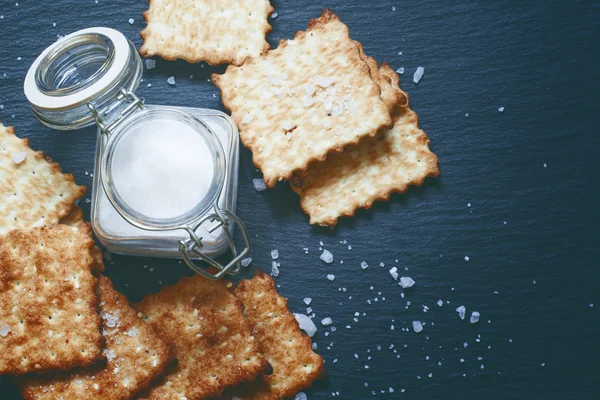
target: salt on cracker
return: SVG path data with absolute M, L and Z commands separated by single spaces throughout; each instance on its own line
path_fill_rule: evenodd
M 60 220 L 59 223 L 69 226 L 77 226 L 84 222 L 83 210 L 78 206 L 74 204 L 71 213 L 65 217 Z M 94 246 L 90 252 L 96 264 L 95 269 L 100 272 L 104 272 L 105 268 L 103 257 L 103 253 L 100 247 Z
M 223 103 L 230 111 L 239 129 L 242 143 L 252 151 L 254 164 L 262 171 L 266 187 L 273 187 L 278 180 L 289 179 L 294 171 L 306 169 L 310 162 L 323 160 L 329 152 L 340 152 L 345 146 L 356 143 L 364 137 L 373 136 L 380 128 L 392 125 L 389 109 L 380 96 L 382 91 L 371 75 L 376 74 L 364 58 L 361 44 L 349 38 L 349 29 L 330 11 L 326 9 L 320 17 L 311 21 L 307 30 L 296 33 L 294 40 L 280 41 L 279 47 L 257 58 L 247 60 L 241 67 L 229 66 L 223 75 L 213 74 L 211 79 L 220 88 Z
M 65 400 L 78 400 L 92 397 L 99 400 L 123 400 L 128 399 L 148 386 L 152 380 L 158 377 L 172 360 L 171 350 L 165 341 L 159 338 L 149 324 L 145 323 L 129 305 L 126 297 L 115 290 L 109 278 L 100 275 L 98 287 L 100 302 L 100 316 L 102 320 L 102 333 L 107 341 L 103 353 L 107 359 L 107 364 L 27 382 L 21 390 L 25 399 L 50 400 L 58 399 Z
M 13 229 L 27 229 L 38 226 L 55 224 L 70 213 L 73 203 L 85 194 L 86 188 L 75 184 L 73 176 L 69 174 L 63 174 L 59 165 L 45 158 L 41 151 L 34 151 L 29 148 L 28 139 L 20 139 L 15 135 L 13 127 L 6 127 L 0 124 L 0 236 Z
M 312 164 L 307 170 L 297 172 L 291 180 L 291 187 L 301 198 L 301 207 L 310 217 L 310 224 L 334 226 L 340 216 L 352 216 L 358 208 L 370 208 L 375 200 L 388 200 L 391 193 L 403 193 L 411 185 L 420 185 L 428 177 L 439 176 L 438 161 L 436 156 L 429 148 L 429 138 L 418 126 L 418 115 L 408 107 L 408 95 L 399 88 L 399 77 L 387 64 L 383 64 L 380 69 L 379 82 L 382 88 L 382 96 L 391 107 L 395 123 L 393 128 L 382 130 L 376 137 L 364 139 L 357 145 L 346 148 L 342 153 L 330 155 L 324 162 Z
M 274 10 L 268 0 L 149 0 L 149 9 L 142 14 L 148 25 L 140 34 L 144 42 L 140 50 L 141 55 L 147 57 L 158 55 L 168 60 L 180 58 L 192 63 L 205 61 L 212 65 L 227 63 L 241 65 L 247 57 L 256 57 L 269 48 L 266 36 L 272 29 L 267 19 Z
M 261 380 L 242 388 L 234 395 L 244 400 L 271 399 L 281 399 L 293 396 L 299 391 L 308 387 L 318 378 L 324 374 L 324 366 L 323 359 L 312 350 L 312 340 L 300 330 L 299 325 L 293 314 L 289 311 L 287 301 L 276 292 L 275 283 L 271 277 L 262 271 L 258 271 L 252 279 L 241 281 L 235 291 L 236 295 L 244 305 L 244 312 L 253 327 L 253 332 L 261 348 L 262 353 L 267 359 L 272 368 L 272 374 L 264 375 Z
M 83 224 L 76 228 L 63 225 L 34 228 L 28 231 L 14 230 L 0 238 L 0 355 L 0 374 L 22 374 L 33 371 L 62 370 L 80 366 L 86 366 L 100 359 L 103 340 L 100 330 L 100 320 L 96 308 L 98 301 L 95 291 L 97 279 L 91 274 L 95 264 L 90 253 L 93 243 L 90 224 Z
M 212 281 L 198 275 L 188 278 L 182 278 L 176 285 L 163 288 L 158 294 L 150 295 L 141 301 L 136 307 L 162 338 L 172 343 L 178 363 L 176 369 L 168 374 L 163 381 L 151 389 L 145 398 L 152 399 L 182 399 L 193 400 L 220 395 L 226 387 L 255 379 L 257 375 L 268 366 L 259 351 L 258 343 L 252 335 L 250 325 L 244 317 L 241 303 L 228 289 L 232 284 L 224 280 Z

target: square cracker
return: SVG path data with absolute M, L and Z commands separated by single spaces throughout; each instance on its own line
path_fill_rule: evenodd
M 280 41 L 279 47 L 266 53 L 261 57 L 247 60 L 241 67 L 229 66 L 223 75 L 212 74 L 212 80 L 221 90 L 223 103 L 230 111 L 239 129 L 242 143 L 252 151 L 254 164 L 263 172 L 265 184 L 272 188 L 278 180 L 289 179 L 294 171 L 306 169 L 310 162 L 323 160 L 329 152 L 340 152 L 345 146 L 356 143 L 363 137 L 372 136 L 382 127 L 391 126 L 392 122 L 387 104 L 380 98 L 381 91 L 373 76 L 378 70 L 372 71 L 370 65 L 365 59 L 361 44 L 349 38 L 349 29 L 330 10 L 324 10 L 321 17 L 311 21 L 307 30 L 296 33 L 294 40 Z
M 115 290 L 109 278 L 100 275 L 98 287 L 100 302 L 100 315 L 102 319 L 102 332 L 107 341 L 103 353 L 107 359 L 107 364 L 79 370 L 64 374 L 56 374 L 50 377 L 26 382 L 22 389 L 24 399 L 51 400 L 57 399 L 66 400 L 78 400 L 90 397 L 100 400 L 123 400 L 128 399 L 149 385 L 151 381 L 158 377 L 173 359 L 168 345 L 158 337 L 150 325 L 144 322 L 129 305 L 126 297 Z
M 189 278 L 184 277 L 176 285 L 164 288 L 157 294 L 147 296 L 136 307 L 162 338 L 172 343 L 178 363 L 176 369 L 168 374 L 164 380 L 142 397 L 150 399 L 181 399 L 193 400 L 220 395 L 226 387 L 254 379 L 267 365 L 252 334 L 250 325 L 243 315 L 241 302 L 227 289 L 232 285 L 225 280 L 212 281 L 198 275 Z
M 91 228 L 89 224 L 83 224 L 78 227 L 70 227 L 63 225 L 35 228 L 28 231 L 13 230 L 0 239 L 0 355 L 0 374 L 22 374 L 33 371 L 64 370 L 74 367 L 90 365 L 101 358 L 103 338 L 100 332 L 100 320 L 96 308 L 98 301 L 95 291 L 97 280 L 91 273 L 95 265 L 90 251 L 94 243 L 91 237 Z
M 182 58 L 189 62 L 205 61 L 212 65 L 227 63 L 241 65 L 247 57 L 256 57 L 270 47 L 265 36 L 272 29 L 267 19 L 274 9 L 268 0 L 149 0 L 149 8 L 143 15 L 148 25 L 140 34 L 144 42 L 140 50 L 141 55 L 147 57 L 158 55 L 168 60 Z
M 297 172 L 291 180 L 291 187 L 301 198 L 301 207 L 310 217 L 310 224 L 334 226 L 340 216 L 353 216 L 357 208 L 370 208 L 375 200 L 388 200 L 391 193 L 395 192 L 402 193 L 411 185 L 421 185 L 426 177 L 434 177 L 439 175 L 437 156 L 429 148 L 429 138 L 418 126 L 418 115 L 408 107 L 408 95 L 399 88 L 399 76 L 385 63 L 381 66 L 378 81 L 382 89 L 382 97 L 390 105 L 395 123 L 393 129 L 384 129 L 375 137 L 362 140 L 358 145 L 350 146 L 340 153 L 330 155 L 324 162 L 312 164 L 307 170 Z M 368 62 L 377 65 L 371 58 Z
M 62 218 L 69 214 L 75 201 L 82 197 L 86 191 L 86 187 L 76 185 L 72 174 L 63 174 L 59 165 L 44 157 L 43 152 L 30 150 L 27 139 L 20 139 L 15 135 L 13 127 L 6 127 L 0 124 L 0 236 L 13 229 L 27 229 L 37 226 L 56 224 Z M 17 160 L 25 154 L 25 159 L 18 164 L 13 158 Z
M 272 399 L 281 399 L 293 396 L 299 391 L 310 386 L 313 381 L 324 374 L 324 363 L 321 357 L 312 350 L 312 340 L 300 330 L 299 325 L 293 314 L 289 311 L 287 301 L 276 292 L 274 281 L 270 276 L 260 270 L 251 280 L 242 280 L 234 292 L 244 306 L 244 311 L 253 328 L 253 332 L 261 348 L 262 353 L 267 359 L 272 368 L 272 374 L 264 376 L 257 381 L 239 388 L 235 396 L 245 400 Z

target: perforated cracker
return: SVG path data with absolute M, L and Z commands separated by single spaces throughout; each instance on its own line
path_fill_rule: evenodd
M 79 226 L 84 220 L 84 215 L 82 210 L 78 205 L 73 205 L 71 213 L 65 217 L 60 220 L 59 223 L 70 226 Z M 103 272 L 105 269 L 102 250 L 98 246 L 94 246 L 90 252 L 95 261 L 96 265 L 95 269 L 98 271 Z
M 376 137 L 364 139 L 357 145 L 346 148 L 342 153 L 330 155 L 325 161 L 311 165 L 307 170 L 297 172 L 291 180 L 291 188 L 301 196 L 301 207 L 310 217 L 310 223 L 331 226 L 336 224 L 340 216 L 353 216 L 357 208 L 370 208 L 375 200 L 388 200 L 391 193 L 402 193 L 411 185 L 420 185 L 428 177 L 434 177 L 439 175 L 437 156 L 429 149 L 429 138 L 418 126 L 418 115 L 408 107 L 408 95 L 399 89 L 399 76 L 386 64 L 382 64 L 378 80 L 382 88 L 382 96 L 391 107 L 395 123 L 393 128 L 382 130 Z
M 100 400 L 125 400 L 147 387 L 151 381 L 158 377 L 172 360 L 170 349 L 166 342 L 159 338 L 149 324 L 145 323 L 129 305 L 126 297 L 116 291 L 109 278 L 103 276 L 99 278 L 98 290 L 100 301 L 100 316 L 102 320 L 102 333 L 107 341 L 103 353 L 107 359 L 107 364 L 75 371 L 68 373 L 55 375 L 48 379 L 40 379 L 27 382 L 22 389 L 24 399 L 49 400 L 78 400 L 88 398 Z
M 0 239 L 0 355 L 0 374 L 22 374 L 33 371 L 60 370 L 89 365 L 101 358 L 103 338 L 100 332 L 100 320 L 96 308 L 98 300 L 94 291 L 98 281 L 91 272 L 95 264 L 90 254 L 93 243 L 90 224 L 83 224 L 78 227 L 70 227 L 63 225 L 35 228 L 28 231 L 13 230 Z
M 148 25 L 140 34 L 144 42 L 139 52 L 146 57 L 157 55 L 168 60 L 182 58 L 189 62 L 205 61 L 212 65 L 227 63 L 241 65 L 246 57 L 256 57 L 269 48 L 266 36 L 272 29 L 267 19 L 274 9 L 268 0 L 149 0 L 149 8 L 143 15 Z
M 155 329 L 162 338 L 172 343 L 178 363 L 176 369 L 167 375 L 163 381 L 151 389 L 145 398 L 152 399 L 181 399 L 194 400 L 219 395 L 226 387 L 252 380 L 266 368 L 266 363 L 261 354 L 248 322 L 244 317 L 240 301 L 229 291 L 225 280 L 212 281 L 197 275 L 190 278 L 183 278 L 174 286 L 164 288 L 158 293 L 147 297 L 135 307 Z
M 263 376 L 259 381 L 238 389 L 235 396 L 245 400 L 272 399 L 281 399 L 293 396 L 299 391 L 308 387 L 318 378 L 324 374 L 324 364 L 322 358 L 312 350 L 312 340 L 300 330 L 298 322 L 288 308 L 287 301 L 276 292 L 274 281 L 270 276 L 260 270 L 251 280 L 242 280 L 234 292 L 244 305 L 244 311 L 253 328 L 253 332 L 258 341 L 263 354 L 267 359 L 272 368 L 272 374 Z
M 86 188 L 75 184 L 73 176 L 69 174 L 63 174 L 59 165 L 44 157 L 43 152 L 31 150 L 28 145 L 28 140 L 19 138 L 15 135 L 13 127 L 6 127 L 0 124 L 0 236 L 13 229 L 28 229 L 33 227 L 58 223 L 60 219 L 68 215 L 72 209 L 73 203 L 84 195 Z
M 254 163 L 263 173 L 265 184 L 269 187 L 274 186 L 277 181 L 290 178 L 294 170 L 304 170 L 311 162 L 323 160 L 329 152 L 340 152 L 345 146 L 356 143 L 364 137 L 373 136 L 382 127 L 391 126 L 392 122 L 387 104 L 380 98 L 381 90 L 371 75 L 376 75 L 365 58 L 360 43 L 350 39 L 348 28 L 328 9 L 320 17 L 311 21 L 307 30 L 296 33 L 294 40 L 280 42 L 279 47 L 257 58 L 247 60 L 241 67 L 229 66 L 223 75 L 213 74 L 212 80 L 221 90 L 223 103 L 230 111 L 240 131 L 240 136 L 244 145 L 252 150 Z

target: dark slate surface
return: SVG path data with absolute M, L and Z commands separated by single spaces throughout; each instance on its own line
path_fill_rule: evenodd
M 274 1 L 277 14 L 269 40 L 273 44 L 301 29 L 326 6 L 335 10 L 372 57 L 407 71 L 402 82 L 440 160 L 442 177 L 341 222 L 335 230 L 311 227 L 299 207 L 298 199 L 284 183 L 267 193 L 255 193 L 250 180 L 259 176 L 246 149 L 241 152 L 238 214 L 247 222 L 252 239 L 252 266 L 270 269 L 270 249 L 279 249 L 281 265 L 280 288 L 294 312 L 306 312 L 302 299 L 309 296 L 317 320 L 332 316 L 336 332 L 321 326 L 315 338 L 330 376 L 307 393 L 311 400 L 339 396 L 348 399 L 395 398 L 509 398 L 580 399 L 598 397 L 599 350 L 598 295 L 599 221 L 596 176 L 599 170 L 600 82 L 599 69 L 600 3 L 582 0 L 510 1 L 419 0 L 368 2 L 370 1 Z M 93 129 L 71 132 L 54 132 L 38 122 L 28 107 L 22 91 L 23 78 L 30 63 L 57 35 L 96 25 L 120 29 L 138 46 L 145 2 L 118 0 L 19 0 L 0 0 L 0 119 L 16 127 L 19 135 L 29 137 L 34 149 L 43 149 L 83 184 L 90 185 L 95 141 Z M 216 89 L 207 79 L 213 67 L 157 60 L 157 68 L 147 72 L 139 92 L 150 102 L 223 109 Z M 133 301 L 190 272 L 176 262 L 115 256 L 107 272 Z M 403 291 L 387 273 L 392 265 L 417 282 L 414 288 Z M 481 312 L 481 321 L 476 325 L 459 319 L 454 309 L 461 305 Z M 327 266 L 319 260 L 319 240 L 334 254 L 335 263 Z M 1 399 L 20 398 L 9 384 L 0 385 Z M 417 86 L 411 80 L 416 66 L 424 66 L 425 76 Z M 420 335 L 411 331 L 413 319 L 426 323 Z M 177 87 L 168 87 L 167 77 L 175 75 Z M 359 265 L 364 259 L 370 266 L 364 272 Z M 335 274 L 335 282 L 327 281 L 326 274 Z M 361 313 L 358 323 L 353 321 L 355 311 Z

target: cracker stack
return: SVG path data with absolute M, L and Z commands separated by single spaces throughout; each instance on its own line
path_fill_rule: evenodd
M 392 192 L 404 192 L 408 185 L 420 185 L 427 176 L 438 176 L 437 157 L 428 149 L 429 141 L 425 133 L 419 129 L 417 116 L 408 106 L 408 97 L 398 86 L 399 78 L 386 64 L 379 68 L 375 60 L 365 55 L 361 44 L 350 39 L 348 28 L 329 10 L 324 10 L 321 17 L 311 21 L 307 30 L 296 34 L 294 40 L 280 41 L 278 48 L 264 53 L 260 57 L 246 60 L 242 66 L 229 66 L 223 75 L 213 74 L 212 80 L 221 90 L 223 102 L 238 126 L 243 144 L 252 150 L 254 164 L 262 171 L 266 187 L 273 187 L 278 180 L 291 179 L 293 190 L 300 195 L 303 210 L 310 215 L 310 224 L 334 226 L 339 216 L 352 216 L 357 208 L 369 208 L 375 200 L 387 200 Z

